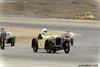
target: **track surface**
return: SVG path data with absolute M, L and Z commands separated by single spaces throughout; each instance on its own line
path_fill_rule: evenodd
M 61 26 L 61 24 L 50 24 L 52 23 L 48 24 L 40 23 L 41 24 L 35 23 L 31 24 L 17 23 L 0 22 L 0 25 L 3 26 L 12 26 L 26 28 L 36 28 L 40 29 L 44 27 L 46 27 L 50 30 L 54 30 L 63 31 L 69 30 L 75 33 L 77 33 L 77 34 L 74 39 L 75 39 L 75 41 L 74 46 L 71 46 L 71 50 L 69 54 L 65 54 L 63 50 L 59 51 L 58 52 L 54 54 L 54 53 L 49 54 L 44 50 L 39 50 L 39 52 L 38 53 L 34 53 L 32 49 L 30 44 L 26 45 L 16 45 L 15 47 L 11 47 L 8 45 L 6 45 L 6 49 L 4 50 L 0 50 L 0 59 L 2 63 L 6 67 L 14 67 L 12 66 L 16 67 L 14 66 L 15 64 L 16 66 L 17 67 L 22 67 L 20 66 L 25 67 L 26 64 L 26 67 L 28 66 L 32 67 L 33 65 L 40 66 L 38 65 L 42 66 L 41 65 L 45 67 L 50 67 L 48 65 L 48 64 L 50 65 L 52 65 L 56 67 L 56 65 L 58 65 L 57 67 L 61 67 L 61 63 L 62 65 L 62 67 L 68 66 L 73 67 L 73 65 L 76 65 L 76 67 L 80 64 L 91 64 L 96 63 L 96 64 L 100 63 L 100 27 L 93 26 L 89 25 L 83 25 L 71 23 L 72 24 L 68 23 L 70 24 L 63 24 L 63 22 Z M 48 66 L 46 66 L 46 63 L 47 65 Z

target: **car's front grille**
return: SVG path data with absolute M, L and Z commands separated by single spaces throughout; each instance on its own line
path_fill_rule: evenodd
M 61 45 L 61 38 L 57 37 L 59 38 L 56 38 L 56 45 Z

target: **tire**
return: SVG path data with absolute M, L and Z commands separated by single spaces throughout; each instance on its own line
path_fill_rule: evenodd
M 68 54 L 70 50 L 70 46 L 69 42 L 64 42 L 63 47 L 65 53 Z
M 48 41 L 48 44 L 46 46 L 47 53 L 51 53 L 52 49 L 52 42 Z
M 14 45 L 15 47 L 15 43 L 11 43 L 12 48 Z
M 53 51 L 53 53 L 56 53 L 56 48 L 54 46 Z
M 53 53 L 56 53 L 56 50 L 53 50 Z
M 15 42 L 13 40 L 11 43 L 11 46 L 15 46 Z
M 5 48 L 5 44 L 4 40 L 1 44 L 1 49 L 4 50 Z
M 32 42 L 32 47 L 34 52 L 38 52 L 38 41 L 35 39 L 33 39 Z
M 70 42 L 73 47 L 74 44 L 74 40 L 75 39 L 71 38 Z

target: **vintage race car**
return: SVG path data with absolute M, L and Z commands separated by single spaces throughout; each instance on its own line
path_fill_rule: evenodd
M 32 46 L 34 52 L 37 52 L 39 48 L 40 49 L 44 49 L 48 52 L 46 53 L 50 53 L 53 52 L 54 53 L 59 50 L 64 50 L 65 53 L 69 53 L 70 49 L 70 45 L 73 45 L 73 39 L 72 38 L 70 39 L 65 38 L 67 39 L 65 39 L 60 36 L 56 35 L 52 35 L 52 34 L 46 36 L 42 36 L 40 33 L 37 37 L 33 37 L 31 46 Z
M 0 43 L 1 49 L 4 49 L 5 48 L 5 44 L 8 43 L 9 44 L 10 42 L 11 46 L 14 46 L 15 44 L 15 39 L 16 39 L 15 35 L 12 34 L 12 32 L 6 32 L 6 37 L 4 37 L 6 38 L 0 37 Z M 0 36 L 1 36 L 1 32 L 0 31 Z
M 96 18 L 93 14 L 89 12 L 85 12 L 84 14 L 77 16 L 76 15 L 76 19 L 85 20 L 95 20 Z

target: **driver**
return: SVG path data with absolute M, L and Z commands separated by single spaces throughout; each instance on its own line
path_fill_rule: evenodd
M 62 34 L 62 38 L 67 39 L 70 41 L 71 45 L 73 45 L 73 41 L 74 41 L 73 37 L 71 37 L 71 35 L 69 31 L 66 31 L 66 32 Z
M 41 31 L 41 33 L 39 33 L 38 38 L 38 39 L 42 39 L 44 37 L 48 37 L 48 30 L 45 28 L 44 27 Z
M 2 27 L 0 31 L 1 33 L 0 37 L 3 37 L 5 40 L 6 36 L 6 32 L 4 27 Z
M 62 34 L 62 36 L 64 39 L 69 38 L 71 38 L 70 33 L 71 32 L 67 31 L 66 32 Z
M 42 34 L 41 32 L 42 36 L 47 36 L 48 34 L 48 30 L 45 28 L 43 28 L 42 30 Z

